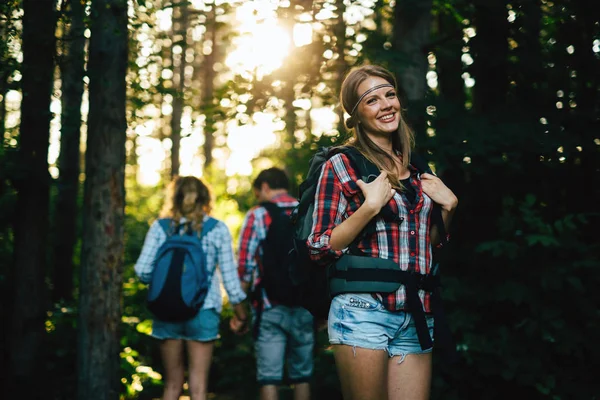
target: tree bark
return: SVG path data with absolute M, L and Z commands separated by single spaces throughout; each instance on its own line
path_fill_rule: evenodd
M 398 0 L 394 12 L 393 48 L 407 61 L 392 67 L 407 99 L 411 101 L 424 101 L 427 90 L 426 81 L 426 75 L 428 67 L 427 56 L 425 49 L 430 39 L 432 16 L 431 18 L 432 0 Z
M 171 139 L 172 143 L 171 154 L 171 177 L 178 175 L 180 166 L 180 155 L 179 155 L 181 136 L 181 121 L 185 100 L 185 78 L 188 20 L 188 9 L 187 2 L 181 2 L 173 10 L 173 46 L 180 45 L 181 49 L 179 69 L 176 74 L 176 57 L 175 52 L 171 51 L 173 61 L 172 65 L 173 71 L 173 77 L 174 93 L 171 123 Z
M 213 4 L 210 11 L 207 16 L 206 21 L 206 39 L 212 42 L 211 53 L 204 56 L 204 60 L 202 68 L 203 72 L 202 106 L 206 118 L 205 121 L 204 133 L 205 137 L 204 150 L 205 161 L 203 167 L 205 171 L 212 164 L 213 160 L 212 154 L 214 147 L 214 122 L 212 116 L 214 113 L 214 107 L 212 103 L 214 96 L 214 80 L 215 76 L 214 67 L 217 47 L 216 42 L 217 29 L 216 14 L 216 5 Z
M 90 107 L 85 165 L 86 177 L 84 188 L 83 234 L 78 331 L 78 400 L 119 399 L 119 327 L 121 319 L 121 293 L 122 287 L 124 211 L 125 196 L 124 181 L 126 129 L 126 76 L 128 57 L 127 0 L 93 0 L 91 14 L 91 34 L 88 66 Z
M 23 0 L 23 31 L 22 38 L 23 60 L 21 67 L 23 101 L 22 99 L 19 150 L 19 160 L 21 167 L 14 181 L 18 193 L 14 237 L 14 306 L 10 328 L 10 367 L 6 370 L 14 377 L 9 381 L 16 386 L 26 385 L 30 395 L 42 389 L 30 384 L 40 377 L 39 369 L 43 362 L 41 343 L 44 335 L 45 305 L 46 292 L 44 282 L 46 258 L 49 205 L 49 183 L 48 162 L 49 132 L 51 116 L 50 103 L 52 93 L 55 45 L 56 9 L 54 0 Z
M 470 41 L 474 62 L 472 68 L 475 85 L 473 89 L 473 109 L 479 113 L 485 113 L 506 105 L 506 95 L 508 91 L 508 45 L 507 40 L 509 27 L 507 17 L 506 0 L 491 0 L 487 2 L 480 2 L 475 5 L 475 18 L 476 36 Z
M 447 101 L 451 109 L 456 109 L 463 110 L 465 103 L 464 81 L 462 77 L 462 59 L 461 61 L 463 42 L 461 25 L 451 13 L 440 11 L 437 18 L 439 27 L 438 31 L 440 35 L 452 35 L 436 48 L 436 68 L 438 76 L 438 85 L 441 95 L 445 101 Z
M 54 291 L 52 300 L 57 301 L 63 299 L 68 301 L 73 299 L 73 254 L 77 238 L 76 231 L 78 212 L 77 198 L 79 190 L 80 155 L 81 107 L 84 85 L 84 49 L 86 40 L 84 36 L 85 25 L 84 20 L 85 14 L 83 4 L 79 1 L 72 1 L 68 3 L 67 17 L 69 21 L 63 37 L 65 53 L 60 64 L 62 85 L 61 142 L 58 164 L 60 172 L 58 183 L 54 228 L 55 234 L 53 280 Z
M 334 83 L 335 91 L 335 96 L 339 95 L 344 77 L 348 67 L 345 56 L 346 50 L 346 25 L 343 17 L 346 7 L 343 0 L 336 0 L 335 4 L 336 8 L 336 17 L 337 23 L 334 25 L 333 32 L 336 39 L 335 44 L 335 48 L 338 58 L 336 61 L 336 79 Z M 337 108 L 336 112 L 338 116 L 338 125 L 337 130 L 341 133 L 346 132 L 344 120 L 344 112 L 341 106 Z

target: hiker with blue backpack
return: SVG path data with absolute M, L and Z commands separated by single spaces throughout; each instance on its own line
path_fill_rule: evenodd
M 283 380 L 284 366 L 287 362 L 288 382 L 294 385 L 294 400 L 308 400 L 310 396 L 310 380 L 312 376 L 314 336 L 313 317 L 306 309 L 298 306 L 298 298 L 290 278 L 289 270 L 290 266 L 289 253 L 293 245 L 294 230 L 289 217 L 290 213 L 298 204 L 297 200 L 288 194 L 289 181 L 284 171 L 278 168 L 270 168 L 260 172 L 253 184 L 253 191 L 259 204 L 247 212 L 239 239 L 238 269 L 243 288 L 249 295 L 253 310 L 253 334 L 255 341 L 255 352 L 257 363 L 257 380 L 260 386 L 260 400 L 278 400 L 278 388 Z M 235 316 L 232 321 L 233 329 L 242 323 Z
M 316 186 L 312 211 L 307 218 L 312 219 L 311 230 L 306 243 L 311 260 L 327 268 L 329 287 L 332 298 L 328 314 L 328 331 L 345 400 L 428 399 L 430 392 L 434 323 L 437 283 L 433 258 L 435 250 L 449 239 L 446 233 L 458 201 L 453 192 L 429 170 L 425 171 L 413 161 L 414 136 L 405 119 L 395 79 L 389 71 L 379 66 L 366 65 L 350 70 L 342 84 L 340 98 L 343 109 L 349 117 L 345 122 L 354 137 L 324 161 Z M 438 214 L 438 224 L 433 223 Z
M 158 220 L 154 221 L 146 235 L 142 250 L 134 268 L 141 281 L 149 284 L 147 306 L 154 316 L 152 327 L 152 336 L 160 341 L 160 349 L 165 375 L 163 400 L 179 399 L 185 379 L 185 351 L 188 357 L 188 383 L 191 400 L 206 400 L 209 373 L 214 343 L 219 336 L 220 313 L 222 309 L 221 279 L 238 320 L 247 319 L 246 295 L 241 287 L 234 259 L 231 234 L 224 223 L 209 216 L 211 200 L 209 188 L 198 178 L 191 176 L 175 178 L 169 185 L 165 203 Z

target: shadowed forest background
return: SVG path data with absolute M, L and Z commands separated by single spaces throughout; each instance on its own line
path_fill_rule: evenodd
M 451 231 L 452 242 L 442 266 L 445 303 L 461 359 L 451 367 L 434 357 L 433 399 L 600 399 L 599 363 L 600 245 L 598 238 L 600 192 L 600 2 L 587 0 L 246 0 L 3 0 L 0 4 L 0 303 L 3 392 L 14 398 L 73 399 L 151 399 L 162 395 L 162 370 L 157 344 L 148 336 L 150 325 L 144 289 L 132 269 L 149 226 L 161 207 L 166 183 L 176 174 L 202 176 L 214 189 L 214 215 L 226 222 L 236 240 L 244 214 L 253 204 L 251 181 L 263 167 L 283 167 L 294 180 L 293 195 L 308 168 L 309 157 L 320 146 L 338 143 L 346 137 L 337 97 L 344 74 L 354 65 L 377 62 L 393 70 L 403 88 L 402 98 L 417 136 L 417 151 L 425 157 L 460 200 Z M 232 336 L 227 325 L 232 308 L 225 306 L 208 387 L 214 399 L 255 399 L 257 394 L 251 337 Z M 314 399 L 341 399 L 339 384 L 325 332 L 319 332 L 315 354 Z

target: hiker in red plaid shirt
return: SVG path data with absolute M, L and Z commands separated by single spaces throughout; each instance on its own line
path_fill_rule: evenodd
M 253 314 L 253 323 L 255 330 L 255 351 L 257 363 L 257 381 L 260 387 L 260 400 L 278 400 L 278 386 L 282 384 L 284 371 L 287 371 L 288 382 L 294 385 L 294 400 L 308 400 L 310 396 L 310 382 L 313 370 L 313 352 L 314 340 L 312 315 L 306 310 L 295 305 L 286 304 L 267 294 L 268 288 L 263 285 L 262 279 L 265 274 L 267 251 L 275 251 L 266 246 L 267 233 L 274 227 L 274 218 L 289 218 L 289 213 L 298 203 L 296 199 L 288 194 L 289 180 L 283 170 L 274 167 L 261 171 L 253 183 L 254 194 L 260 204 L 254 207 L 247 213 L 241 230 L 239 243 L 238 272 L 244 290 L 252 300 Z M 245 322 L 234 316 L 230 327 L 235 331 L 243 331 Z M 287 272 L 287 265 L 277 263 L 269 268 L 280 268 Z M 271 212 L 280 212 L 279 216 L 270 215 Z M 289 232 L 291 246 L 291 232 Z
M 452 191 L 435 175 L 419 172 L 409 162 L 414 143 L 413 133 L 405 121 L 393 75 L 384 68 L 370 65 L 351 70 L 342 84 L 341 99 L 344 110 L 349 116 L 345 124 L 355 135 L 348 144 L 356 148 L 382 172 L 369 183 L 361 180 L 345 154 L 336 154 L 323 165 L 316 194 L 312 232 L 307 241 L 314 261 L 326 264 L 346 254 L 364 228 L 373 220 L 375 228 L 358 240 L 357 245 L 364 256 L 395 260 L 401 270 L 427 276 L 431 273 L 433 247 L 440 242 L 436 228 L 429 223 L 434 203 L 441 205 L 443 222 L 447 230 L 458 201 Z M 328 335 L 333 348 L 343 393 L 345 400 L 428 399 L 430 390 L 432 357 L 432 348 L 421 349 L 412 314 L 406 307 L 406 287 L 401 285 L 394 293 L 346 293 L 337 295 L 332 301 L 328 319 Z M 431 314 L 430 293 L 419 289 L 418 296 L 425 313 L 429 335 L 433 336 L 433 318 Z

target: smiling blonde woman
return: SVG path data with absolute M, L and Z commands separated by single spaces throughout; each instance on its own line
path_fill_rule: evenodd
M 363 182 L 345 154 L 336 154 L 323 165 L 315 198 L 312 232 L 307 241 L 313 259 L 324 264 L 347 255 L 351 248 L 357 248 L 361 256 L 392 260 L 407 274 L 428 280 L 432 274 L 432 249 L 441 242 L 436 227 L 430 223 L 435 203 L 440 206 L 444 225 L 447 230 L 458 201 L 453 192 L 435 175 L 421 172 L 410 162 L 415 136 L 404 118 L 395 80 L 390 72 L 380 66 L 366 65 L 350 71 L 343 82 L 340 96 L 344 110 L 349 116 L 345 123 L 354 135 L 347 145 L 354 147 L 380 170 L 380 175 L 371 182 Z M 430 391 L 434 320 L 431 305 L 431 293 L 420 286 L 401 285 L 392 293 L 341 293 L 334 297 L 329 311 L 328 324 L 329 340 L 332 346 L 345 400 L 428 399 Z M 416 303 L 425 313 L 413 312 L 408 305 Z

